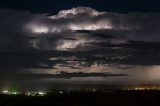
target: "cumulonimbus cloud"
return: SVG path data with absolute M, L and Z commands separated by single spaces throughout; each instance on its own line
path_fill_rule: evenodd
M 14 49 L 27 48 L 46 50 L 77 50 L 78 47 L 80 51 L 81 50 L 85 50 L 91 48 L 95 48 L 90 46 L 89 47 L 85 44 L 92 42 L 109 42 L 113 43 L 117 42 L 122 43 L 126 42 L 128 40 L 139 40 L 150 41 L 154 40 L 159 41 L 159 32 L 160 34 L 159 28 L 160 24 L 159 17 L 160 19 L 160 14 L 156 13 L 131 13 L 123 14 L 111 12 L 100 12 L 89 7 L 81 7 L 83 6 L 65 10 L 61 10 L 57 15 L 37 14 L 23 11 L 5 10 L 0 10 L 0 19 L 1 23 L 0 28 L 6 30 L 0 30 L 1 38 L 0 49 Z M 91 33 L 74 33 L 78 30 L 86 31 L 85 30 L 91 31 Z M 114 39 L 109 39 L 105 38 L 105 35 L 115 37 Z M 67 40 L 63 38 L 70 38 L 75 39 L 75 41 L 67 39 Z M 96 36 L 94 35 L 104 35 L 102 36 Z
M 78 40 L 74 44 L 74 41 L 65 40 L 63 39 L 59 39 L 53 40 L 54 44 L 54 46 L 50 45 L 50 49 L 65 50 L 69 50 L 74 49 L 78 47 L 84 47 L 85 49 L 84 43 L 93 42 L 124 42 L 128 40 L 152 40 L 157 39 L 159 35 L 158 34 L 159 32 L 158 27 L 160 22 L 158 18 L 160 14 L 156 13 L 133 13 L 123 14 L 111 12 L 99 12 L 91 8 L 87 7 L 78 7 L 67 10 L 62 10 L 57 14 L 56 15 L 46 16 L 43 20 L 35 21 L 36 22 L 32 21 L 30 23 L 26 24 L 27 27 L 33 35 L 33 36 L 37 35 L 44 36 L 54 36 L 56 35 L 64 37 L 70 37 Z M 119 39 L 109 40 L 109 41 L 105 39 L 105 40 L 99 36 L 98 38 L 94 36 L 97 32 L 102 35 L 110 35 L 118 38 Z M 90 34 L 88 33 L 73 33 L 77 30 L 88 30 L 94 32 Z M 43 45 L 43 42 L 40 41 L 37 45 Z M 48 40 L 48 42 L 52 42 L 52 40 Z
M 94 78 L 98 76 L 100 77 L 103 84 L 109 81 L 109 83 L 113 84 L 113 82 L 119 84 L 124 81 L 128 84 L 130 83 L 130 78 L 135 82 L 139 83 L 144 81 L 144 76 L 147 75 L 145 67 L 149 67 L 155 65 L 160 65 L 160 41 L 159 37 L 160 31 L 159 29 L 160 25 L 160 13 L 131 13 L 123 14 L 112 12 L 100 12 L 89 7 L 77 7 L 67 10 L 62 10 L 58 13 L 53 15 L 33 13 L 24 11 L 6 10 L 0 10 L 0 67 L 2 79 L 6 79 L 7 75 L 11 80 L 13 76 L 17 81 L 17 76 L 21 76 L 23 72 L 25 76 L 19 77 L 25 80 L 29 78 L 39 78 L 36 82 L 40 79 L 45 79 L 52 78 L 56 80 L 56 84 L 60 84 L 57 78 L 70 78 L 73 82 L 77 83 L 79 76 L 83 77 L 79 81 L 83 80 L 83 83 L 89 83 L 86 81 L 92 81 L 99 84 Z M 54 74 L 62 71 L 63 70 L 67 73 Z M 137 69 L 136 65 L 142 67 L 142 69 Z M 93 77 L 86 80 L 84 77 Z M 105 72 L 111 72 L 111 74 L 105 74 Z M 130 77 L 130 73 L 136 76 Z M 117 76 L 115 79 L 107 77 L 112 77 Z M 31 73 L 27 74 L 28 70 Z M 160 68 L 156 68 L 157 71 Z M 158 82 L 159 78 L 157 78 Z M 130 71 L 135 70 L 137 71 Z

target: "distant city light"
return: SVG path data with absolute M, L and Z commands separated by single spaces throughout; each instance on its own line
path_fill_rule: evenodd
M 4 90 L 3 89 L 2 94 L 13 95 L 14 95 L 21 94 L 16 91 L 12 91 Z
M 3 90 L 2 93 L 5 94 L 9 93 L 9 91 L 7 90 Z
M 145 87 L 141 86 L 139 87 L 133 87 L 125 89 L 123 90 L 134 90 L 138 91 L 147 90 L 160 90 L 160 87 L 152 86 L 153 87 L 147 86 L 149 87 L 143 86 Z
M 38 91 L 40 92 L 32 91 L 28 91 L 24 94 L 27 96 L 43 96 L 47 94 L 46 92 Z
M 43 91 L 27 91 L 23 92 L 19 91 L 11 91 L 7 90 L 3 90 L 2 89 L 1 94 L 8 95 L 20 95 L 18 94 L 29 96 L 45 96 L 47 93 Z
M 10 92 L 10 94 L 15 95 L 19 94 L 16 92 Z
M 38 92 L 39 96 L 43 96 L 47 94 L 44 92 Z

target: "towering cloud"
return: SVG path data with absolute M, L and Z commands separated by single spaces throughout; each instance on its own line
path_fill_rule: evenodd
M 82 47 L 86 48 L 86 43 L 95 42 L 109 42 L 113 43 L 117 42 L 122 43 L 126 42 L 128 40 L 140 40 L 147 41 L 158 40 L 159 33 L 159 29 L 158 29 L 160 21 L 159 20 L 160 15 L 157 13 L 133 13 L 123 14 L 108 12 L 99 12 L 91 8 L 87 7 L 76 7 L 78 8 L 73 8 L 69 10 L 61 10 L 57 15 L 53 15 L 47 16 L 44 18 L 39 19 L 41 20 L 33 19 L 37 21 L 32 21 L 26 25 L 26 27 L 33 35 L 34 36 L 46 36 L 48 37 L 48 41 L 47 41 L 50 46 L 49 48 L 52 49 L 60 50 L 75 49 L 78 47 Z M 44 39 L 41 41 L 40 39 L 36 45 L 39 47 L 38 45 L 43 45 Z M 103 39 L 104 37 L 107 38 L 108 34 L 109 35 L 116 38 L 114 39 Z M 67 39 L 62 39 L 64 38 L 71 38 L 75 39 L 75 41 Z M 81 33 L 74 33 L 76 32 L 80 32 L 81 29 Z M 84 31 L 88 29 L 88 32 Z M 54 43 L 51 42 L 53 41 Z
M 28 48 L 46 50 L 73 50 L 79 48 L 79 50 L 84 50 L 92 48 L 90 44 L 90 46 L 85 45 L 88 43 L 95 42 L 95 43 L 100 42 L 120 43 L 124 43 L 128 40 L 159 41 L 159 28 L 160 24 L 159 17 L 160 19 L 160 14 L 156 13 L 132 13 L 124 14 L 109 12 L 99 12 L 89 7 L 78 7 L 67 10 L 61 10 L 57 15 L 38 14 L 21 11 L 7 10 L 1 10 L 0 13 L 1 29 L 5 30 L 0 30 L 1 40 L 0 49 L 4 50 L 11 49 L 26 49 Z M 110 38 L 108 36 L 112 36 L 112 39 Z
M 100 12 L 89 7 L 77 7 L 67 10 L 62 10 L 56 14 L 52 14 L 48 15 L 48 13 L 44 14 L 32 13 L 24 11 L 6 10 L 0 10 L 0 65 L 2 80 L 8 77 L 17 78 L 22 75 L 24 76 L 19 78 L 22 79 L 24 78 L 33 80 L 33 78 L 49 80 L 57 82 L 61 81 L 61 83 L 73 83 L 78 82 L 89 83 L 86 81 L 90 81 L 94 83 L 110 83 L 108 84 L 117 83 L 136 83 L 143 82 L 144 76 L 151 72 L 145 70 L 151 69 L 158 70 L 159 66 L 154 66 L 160 64 L 160 36 L 159 38 L 160 30 L 159 31 L 160 23 L 160 13 L 131 13 L 123 14 L 111 12 Z M 95 82 L 95 77 L 100 77 L 97 78 Z M 153 80 L 159 80 L 158 78 Z

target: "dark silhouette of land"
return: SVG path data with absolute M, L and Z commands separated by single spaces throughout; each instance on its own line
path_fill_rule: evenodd
M 16 95 L 0 95 L 0 106 L 40 106 L 38 105 L 47 106 L 96 106 L 122 106 L 146 106 L 144 105 L 151 106 L 159 106 L 160 102 L 159 103 L 160 97 L 160 91 L 157 91 L 153 90 L 149 91 L 145 90 L 146 91 L 79 91 L 61 92 L 59 93 L 51 92 L 44 96 L 34 96 Z

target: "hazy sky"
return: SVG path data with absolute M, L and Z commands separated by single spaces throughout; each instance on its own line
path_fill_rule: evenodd
M 16 0 L 12 6 L 12 2 L 6 0 L 0 4 L 0 73 L 0 84 L 1 88 L 42 88 L 46 89 L 51 88 L 71 88 L 76 86 L 87 87 L 85 86 L 95 85 L 95 87 L 112 85 L 123 85 L 146 84 L 159 84 L 160 76 L 159 68 L 160 60 L 160 20 L 160 16 L 158 6 L 155 2 L 150 3 L 148 2 L 143 3 L 141 2 L 130 2 L 124 1 L 122 4 L 121 0 L 116 4 L 111 1 L 106 2 L 103 0 L 100 2 L 94 0 L 86 2 L 79 0 L 71 0 L 66 3 L 61 0 L 59 1 L 52 2 L 48 0 L 46 3 L 42 2 L 29 2 L 25 1 L 23 2 Z

